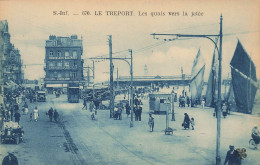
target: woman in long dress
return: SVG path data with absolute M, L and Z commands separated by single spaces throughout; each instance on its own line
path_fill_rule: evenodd
M 36 122 L 39 116 L 39 112 L 37 108 L 36 106 L 33 112 L 34 112 L 34 119 Z

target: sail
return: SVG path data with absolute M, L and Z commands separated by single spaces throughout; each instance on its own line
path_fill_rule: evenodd
M 218 77 L 217 73 L 218 69 L 217 58 L 217 51 L 216 46 L 213 53 L 213 56 L 212 61 L 211 68 L 208 81 L 207 86 L 205 105 L 211 107 L 213 107 L 217 97 L 217 77 Z M 215 40 L 215 43 L 219 42 L 218 41 L 218 36 Z
M 257 85 L 256 70 L 255 66 L 253 62 L 247 53 L 244 49 L 240 41 L 238 41 L 236 49 L 234 53 L 234 55 L 230 63 L 231 66 L 232 84 L 234 92 L 235 100 L 238 112 L 247 113 L 252 113 L 253 104 L 257 89 Z
M 199 50 L 193 64 L 191 75 L 190 91 L 191 93 L 191 105 L 196 104 L 201 102 L 201 94 L 203 89 L 204 83 L 204 79 L 205 63 L 202 56 L 201 55 L 200 50 Z
M 225 101 L 232 104 L 235 103 L 234 93 L 232 84 L 230 84 L 229 90 L 226 97 Z

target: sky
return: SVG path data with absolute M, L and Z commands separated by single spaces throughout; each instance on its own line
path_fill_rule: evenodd
M 112 35 L 112 49 L 114 57 L 130 57 L 128 49 L 133 49 L 133 66 L 134 76 L 144 76 L 144 66 L 147 65 L 149 76 L 165 76 L 180 75 L 182 66 L 185 74 L 190 75 L 193 63 L 199 49 L 203 57 L 206 64 L 205 77 L 205 81 L 207 81 L 214 49 L 214 45 L 210 40 L 203 38 L 178 38 L 171 36 L 159 36 L 158 39 L 152 37 L 151 33 L 184 34 L 219 34 L 220 27 L 219 23 L 221 13 L 223 16 L 223 45 L 222 49 L 223 63 L 223 78 L 230 76 L 230 62 L 234 53 L 238 38 L 247 52 L 255 63 L 257 70 L 257 77 L 260 78 L 260 65 L 259 60 L 260 46 L 260 15 L 259 11 L 260 1 L 256 0 L 248 1 L 243 0 L 215 1 L 197 0 L 198 1 L 177 0 L 167 0 L 163 1 L 155 0 L 145 0 L 139 1 L 135 0 L 95 1 L 91 0 L 81 1 L 72 1 L 66 0 L 62 1 L 38 0 L 40 1 L 25 0 L 21 1 L 15 0 L 7 0 L 5 1 L 0 1 L 0 20 L 7 20 L 9 25 L 9 31 L 11 35 L 11 41 L 20 51 L 23 62 L 26 66 L 23 68 L 27 79 L 36 79 L 44 77 L 45 41 L 49 39 L 49 35 L 64 36 L 68 36 L 76 34 L 83 39 L 83 52 L 84 66 L 92 65 L 92 62 L 86 58 L 102 56 L 109 57 L 108 35 Z M 95 61 L 95 83 L 109 80 L 109 61 Z M 119 76 L 130 76 L 129 65 L 123 61 L 114 61 L 115 69 L 118 68 L 119 72 Z M 133 16 L 114 15 L 107 15 L 106 11 L 132 11 Z M 69 15 L 53 15 L 54 11 L 58 12 L 63 11 Z M 102 11 L 102 15 L 95 15 L 95 11 Z M 170 16 L 169 12 L 179 13 L 174 16 Z M 198 16 L 192 16 L 192 12 L 197 12 Z M 89 11 L 91 15 L 83 15 Z M 175 39 L 176 40 L 170 41 L 163 39 Z M 182 15 L 187 12 L 187 16 Z

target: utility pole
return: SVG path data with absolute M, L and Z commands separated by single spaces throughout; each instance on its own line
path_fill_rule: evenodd
M 88 69 L 87 73 L 87 77 L 88 87 L 90 82 L 89 70 L 89 66 L 87 67 Z
M 174 102 L 175 92 L 172 92 L 171 94 L 172 98 L 171 96 L 172 105 L 171 110 L 172 108 L 172 117 L 171 121 L 175 121 L 175 116 L 174 112 L 175 114 L 174 107 Z
M 117 68 L 117 90 L 119 90 L 119 86 L 118 73 L 118 66 Z
M 181 65 L 181 79 L 183 82 L 184 83 L 184 76 L 183 71 L 183 67 Z M 183 83 L 183 92 L 184 90 L 183 96 L 186 97 L 185 94 L 185 86 Z
M 92 67 L 88 66 L 82 68 L 84 69 L 88 69 L 87 72 L 87 82 L 89 87 L 90 81 L 90 76 L 91 78 L 89 71 L 92 70 L 93 76 L 92 74 L 93 82 L 94 84 L 94 71 L 95 73 L 94 61 L 91 62 L 93 62 L 93 66 Z
M 95 68 L 94 61 L 92 61 L 93 63 L 93 81 L 95 77 Z
M 222 67 L 222 39 L 223 35 L 222 30 L 222 22 L 223 18 L 221 13 L 220 22 L 220 31 L 219 38 L 220 36 L 219 50 L 219 54 L 218 58 L 219 62 L 219 67 L 218 84 L 218 101 L 217 118 L 217 135 L 216 158 L 216 165 L 220 165 L 221 164 L 220 149 L 220 138 L 221 122 L 221 83 Z
M 133 127 L 133 65 L 132 60 L 133 62 L 132 55 L 132 49 L 129 49 L 130 54 L 131 58 L 130 72 L 131 78 L 131 88 L 130 86 L 131 90 L 131 95 L 130 93 L 131 97 L 130 96 L 131 103 L 131 118 L 130 127 Z
M 114 68 L 112 58 L 112 37 L 113 36 L 109 35 L 109 50 L 110 66 L 110 118 L 112 118 L 114 113 L 114 90 L 113 75 L 113 70 Z
M 111 44 L 111 51 L 110 58 L 98 57 L 100 58 L 89 58 L 91 59 L 95 59 L 110 60 L 110 93 L 111 91 L 110 96 L 113 96 L 113 67 L 114 69 L 113 64 L 111 66 L 112 60 L 121 60 L 126 61 L 130 68 L 131 83 L 130 88 L 130 97 L 131 103 L 130 101 L 131 109 L 131 118 L 130 127 L 133 127 L 133 64 L 132 49 L 129 49 L 129 50 L 131 57 L 132 58 L 112 58 L 112 43 Z M 111 112 L 114 112 L 114 109 L 111 108 L 112 106 L 114 107 L 114 97 L 111 97 L 110 100 L 110 118 L 112 114 L 113 115 Z M 130 62 L 127 60 L 131 60 Z M 113 42 L 110 40 L 108 41 L 110 41 Z M 112 77 L 112 82 L 111 80 Z M 112 84 L 112 89 L 111 87 Z M 111 101 L 112 100 L 113 98 L 113 101 Z M 110 46 L 110 42 L 109 43 Z
M 222 14 L 221 13 L 220 20 L 220 30 L 219 34 L 215 35 L 210 35 L 212 34 L 206 35 L 201 35 L 185 34 L 154 34 L 156 33 L 150 34 L 153 35 L 155 39 L 155 36 L 158 35 L 176 36 L 176 38 L 175 39 L 171 39 L 170 41 L 178 39 L 178 37 L 195 37 L 206 38 L 213 42 L 218 52 L 219 67 L 218 86 L 218 93 L 217 112 L 217 132 L 216 151 L 216 165 L 220 165 L 221 164 L 220 149 L 220 139 L 221 121 L 221 78 L 222 60 L 222 39 L 223 35 L 222 30 L 222 19 L 223 21 Z M 219 47 L 218 49 L 217 43 L 210 37 L 220 37 L 220 40 Z

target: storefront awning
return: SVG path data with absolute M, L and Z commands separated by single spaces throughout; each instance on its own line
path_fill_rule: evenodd
M 59 88 L 66 87 L 67 87 L 67 84 L 46 84 L 46 87 L 51 87 L 58 88 L 61 87 Z

